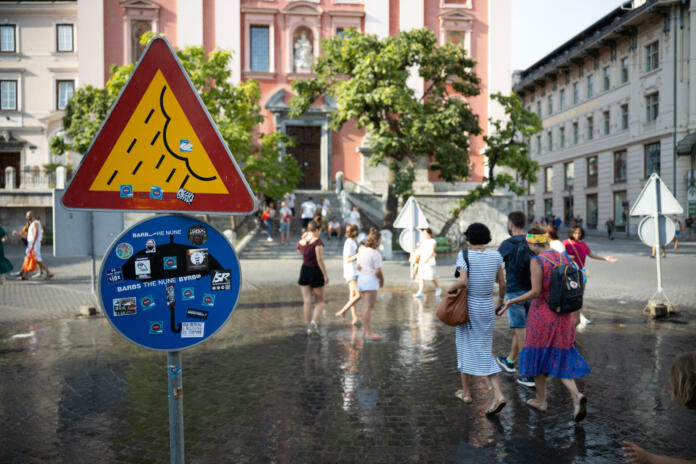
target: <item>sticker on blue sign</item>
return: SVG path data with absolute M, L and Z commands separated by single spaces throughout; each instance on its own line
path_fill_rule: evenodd
M 231 271 L 228 269 L 223 269 L 221 270 L 214 270 L 211 274 L 211 291 L 221 291 L 230 290 L 231 286 Z
M 215 295 L 207 293 L 203 295 L 202 301 L 202 305 L 211 307 L 214 306 L 215 300 Z
M 143 280 L 151 278 L 151 268 L 150 259 L 146 257 L 139 257 L 135 259 L 135 275 L 136 279 Z
M 175 256 L 165 256 L 163 259 L 163 269 L 168 270 L 173 270 L 177 269 L 177 257 Z
M 192 144 L 188 139 L 180 139 L 180 145 L 179 143 L 180 152 L 187 153 L 191 153 L 193 149 L 193 145 Z
M 120 185 L 120 197 L 123 198 L 132 198 L 133 196 L 133 189 L 132 185 Z
M 106 279 L 108 284 L 115 284 L 123 281 L 123 276 L 121 267 L 114 267 L 106 269 Z
M 115 251 L 116 256 L 121 259 L 125 260 L 129 258 L 133 255 L 133 248 L 131 244 L 124 242 L 118 244 Z
M 186 316 L 189 317 L 200 319 L 207 319 L 208 315 L 208 311 L 199 309 L 189 308 L 187 311 Z
M 141 307 L 143 310 L 147 310 L 152 308 L 156 306 L 155 301 L 152 295 L 150 294 L 149 294 L 141 298 Z
M 186 287 L 182 289 L 182 300 L 193 300 L 195 297 L 195 292 L 194 287 Z
M 162 200 L 163 196 L 163 189 L 157 186 L 152 186 L 150 192 L 150 198 L 156 199 L 158 200 Z
M 149 326 L 149 334 L 162 334 L 163 332 L 163 321 L 150 321 Z
M 113 313 L 114 316 L 134 315 L 137 313 L 136 302 L 136 297 L 128 297 L 126 298 L 119 298 L 113 299 L 112 303 Z
M 202 338 L 204 335 L 205 322 L 182 322 L 181 338 Z

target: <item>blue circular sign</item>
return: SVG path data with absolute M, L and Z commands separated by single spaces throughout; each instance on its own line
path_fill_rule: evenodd
M 145 348 L 160 351 L 176 351 L 191 347 L 211 336 L 225 324 L 237 302 L 241 285 L 241 275 L 239 262 L 233 249 L 224 236 L 211 226 L 197 219 L 182 215 L 165 215 L 141 221 L 119 235 L 108 249 L 101 264 L 98 294 L 103 310 L 114 329 L 130 341 Z

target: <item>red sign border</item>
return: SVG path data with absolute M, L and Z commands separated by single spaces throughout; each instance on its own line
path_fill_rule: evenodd
M 252 214 L 256 209 L 256 199 L 242 173 L 180 62 L 168 41 L 162 37 L 156 37 L 151 41 L 92 142 L 61 200 L 66 209 L 82 209 L 112 211 L 125 211 L 170 212 L 221 214 Z M 225 194 L 194 193 L 194 201 L 190 206 L 176 198 L 176 192 L 164 192 L 162 200 L 150 198 L 150 192 L 134 192 L 132 197 L 122 198 L 119 191 L 93 191 L 89 189 L 158 70 L 162 73 L 215 167 L 229 193 Z

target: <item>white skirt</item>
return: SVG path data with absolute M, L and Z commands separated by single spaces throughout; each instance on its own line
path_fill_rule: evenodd
M 379 281 L 376 275 L 365 275 L 359 274 L 357 281 L 359 291 L 377 291 L 379 288 Z
M 424 280 L 432 280 L 437 279 L 437 275 L 435 273 L 435 263 L 426 263 L 419 265 L 418 269 L 417 278 Z

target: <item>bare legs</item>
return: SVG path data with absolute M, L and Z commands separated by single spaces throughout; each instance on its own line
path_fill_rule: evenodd
M 586 415 L 586 408 L 587 398 L 578 390 L 574 379 L 569 379 L 561 378 L 559 379 L 570 395 L 574 410 L 574 418 L 576 422 L 583 420 Z M 528 405 L 534 408 L 542 411 L 546 411 L 548 406 L 547 402 L 546 393 L 547 375 L 542 374 L 535 377 L 535 384 L 537 397 L 526 402 Z
M 547 376 L 544 374 L 542 374 L 534 377 L 536 394 L 536 398 L 528 400 L 527 403 L 530 406 L 536 409 L 543 411 L 547 411 L 546 388 L 546 384 Z
M 424 279 L 419 278 L 418 281 L 418 289 L 416 294 L 414 295 L 418 296 L 422 296 L 424 288 L 425 283 Z M 439 284 L 436 279 L 432 279 L 431 282 L 432 282 L 434 286 L 436 291 L 436 295 L 439 295 L 440 291 L 440 287 Z
M 349 300 L 335 315 L 339 317 L 343 317 L 343 314 L 349 309 L 351 310 L 352 318 L 353 318 L 352 323 L 355 324 L 359 322 L 359 320 L 356 309 L 355 304 L 361 299 L 361 295 L 357 287 L 357 281 L 352 279 L 349 283 Z
M 526 333 L 526 328 L 513 328 L 513 339 L 511 345 L 510 351 L 508 357 L 510 361 L 515 361 L 519 355 L 521 351 L 524 346 Z
M 305 321 L 308 327 L 307 330 L 308 334 L 315 330 L 317 325 L 317 321 L 320 317 L 323 311 L 324 303 L 324 287 L 311 288 L 310 286 L 300 286 L 303 299 L 303 310 Z M 315 304 L 314 311 L 312 311 L 312 294 L 314 294 L 315 300 Z
M 372 290 L 368 291 L 363 291 L 362 294 L 363 298 L 362 313 L 365 329 L 365 338 L 377 340 L 382 338 L 382 336 L 373 332 L 371 324 L 371 313 L 373 309 L 376 299 L 377 295 L 377 290 Z
M 486 414 L 497 414 L 502 410 L 506 403 L 506 401 L 501 389 L 499 378 L 497 373 L 487 376 L 488 381 L 490 386 L 493 391 L 493 399 L 490 407 L 486 410 Z M 467 404 L 472 402 L 471 389 L 471 374 L 461 373 L 460 374 L 462 385 L 462 389 L 455 392 L 455 396 Z

